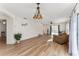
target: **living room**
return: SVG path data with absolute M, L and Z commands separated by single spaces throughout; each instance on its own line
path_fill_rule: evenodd
M 0 24 L 4 24 L 5 25 L 6 23 L 6 26 L 0 26 L 1 29 L 1 27 L 5 27 L 4 29 L 6 30 L 1 30 L 0 34 L 1 33 L 4 33 L 6 38 L 6 40 L 5 45 L 3 42 L 3 44 L 1 43 L 0 55 L 25 55 L 23 56 L 32 55 L 46 55 L 50 56 L 50 55 L 54 56 L 65 55 L 63 56 L 70 55 L 77 55 L 78 51 L 77 52 L 78 47 L 77 46 L 79 45 L 79 41 L 77 44 L 78 37 L 75 36 L 78 36 L 78 30 L 77 31 L 78 27 L 78 14 L 79 4 L 77 3 L 18 3 L 20 4 L 16 3 L 0 3 L 0 13 L 1 13 L 0 17 L 1 15 L 0 22 L 1 20 Z M 38 15 L 40 15 L 41 13 L 40 19 Z M 73 38 L 72 40 L 69 38 Z M 35 51 L 36 48 L 36 53 Z M 75 32 L 76 30 L 77 32 Z M 19 40 L 18 38 L 19 36 Z M 57 7 L 58 6 L 60 7 Z M 74 20 L 75 19 L 77 20 Z

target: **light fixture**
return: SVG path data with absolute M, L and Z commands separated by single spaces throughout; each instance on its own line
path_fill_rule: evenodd
M 2 24 L 6 25 L 4 24 L 6 24 L 6 20 L 2 20 Z
M 33 17 L 34 20 L 39 20 L 43 18 L 40 12 L 40 5 L 39 7 L 40 3 L 37 3 L 37 7 L 36 12 Z

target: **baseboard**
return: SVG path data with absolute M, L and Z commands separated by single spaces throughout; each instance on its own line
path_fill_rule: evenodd
M 32 39 L 39 36 L 38 34 L 31 36 L 27 38 L 20 40 L 22 41 L 29 40 L 27 39 Z

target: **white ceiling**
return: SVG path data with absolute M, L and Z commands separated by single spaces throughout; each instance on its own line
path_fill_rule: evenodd
M 54 18 L 66 17 L 70 16 L 71 13 L 75 5 L 75 3 L 42 3 L 40 4 L 41 10 L 42 15 L 43 14 L 45 19 L 48 18 L 53 18 L 56 17 Z M 19 17 L 23 17 L 22 18 L 24 17 L 29 18 L 27 17 L 31 18 L 32 18 L 32 17 L 34 14 L 36 10 L 36 4 L 32 3 L 0 3 L 0 8 L 3 8 L 10 12 Z

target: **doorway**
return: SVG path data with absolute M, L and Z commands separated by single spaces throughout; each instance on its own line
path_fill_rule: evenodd
M 6 44 L 6 20 L 4 19 L 0 21 L 0 43 L 2 44 Z

